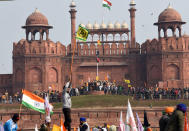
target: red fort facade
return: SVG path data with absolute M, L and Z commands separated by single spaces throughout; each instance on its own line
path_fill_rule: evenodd
M 97 70 L 96 54 L 98 50 L 100 59 L 99 66 L 99 79 L 103 81 L 107 75 L 110 81 L 114 81 L 120 85 L 124 85 L 124 79 L 130 79 L 132 86 L 153 86 L 157 85 L 163 88 L 183 88 L 189 86 L 189 37 L 186 35 L 182 35 L 182 30 L 181 26 L 186 23 L 182 21 L 181 16 L 176 10 L 169 6 L 159 15 L 158 22 L 154 23 L 158 28 L 158 39 L 148 40 L 141 44 L 135 42 L 135 14 L 136 10 L 134 0 L 130 4 L 130 30 L 125 21 L 121 24 L 117 22 L 114 24 L 110 23 L 107 25 L 103 23 L 100 25 L 96 23 L 93 25 L 89 23 L 86 25 L 82 25 L 90 30 L 90 33 L 87 42 L 80 42 L 75 40 L 76 24 L 76 6 L 74 2 L 71 3 L 69 12 L 71 16 L 71 44 L 66 46 L 59 42 L 54 42 L 49 39 L 49 29 L 54 28 L 48 24 L 48 20 L 43 14 L 36 10 L 27 18 L 26 23 L 22 28 L 25 29 L 26 37 L 18 42 L 13 43 L 13 74 L 4 74 L 0 75 L 0 91 L 3 92 L 7 90 L 11 93 L 20 92 L 22 88 L 31 91 L 47 91 L 49 86 L 56 90 L 62 91 L 62 87 L 69 79 L 71 70 L 69 69 L 72 62 L 72 54 L 74 49 L 74 45 L 76 45 L 76 49 L 72 68 L 73 72 L 72 81 L 73 87 L 78 87 L 84 82 L 96 80 Z M 167 35 L 168 30 L 172 32 L 172 36 Z M 97 40 L 101 40 L 102 45 L 97 44 Z

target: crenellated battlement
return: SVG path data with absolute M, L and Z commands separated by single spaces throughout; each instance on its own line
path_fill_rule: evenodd
M 54 43 L 53 41 L 41 41 L 43 42 L 36 41 L 32 41 L 30 42 L 24 39 L 21 40 L 17 43 L 13 43 L 13 52 L 14 56 L 19 55 L 32 55 L 36 54 L 43 55 L 53 55 L 66 56 L 66 47 L 62 44 L 59 42 Z
M 30 42 L 24 39 L 22 39 L 17 43 L 13 43 L 13 52 L 14 56 L 21 55 L 44 55 L 53 55 L 64 56 L 62 57 L 69 55 L 69 54 L 71 50 L 71 44 L 70 44 L 67 46 L 66 46 L 59 42 L 54 43 L 53 41 L 41 41 L 43 42 L 36 41 L 32 41 Z M 103 49 L 104 51 L 104 56 L 119 56 L 128 55 L 130 46 L 129 42 L 126 43 L 106 43 L 103 45 L 99 45 L 94 43 L 88 44 L 89 43 L 80 44 L 82 43 L 77 43 L 78 45 L 77 50 L 78 56 L 96 56 L 97 49 L 99 51 L 99 55 L 102 56 L 103 54 Z M 137 48 L 140 49 L 140 46 L 141 45 L 137 44 Z
M 159 40 L 155 39 L 151 40 L 146 40 L 141 46 L 141 52 L 145 54 L 146 53 L 153 53 L 157 52 L 155 53 L 162 52 L 180 52 L 180 51 L 182 52 L 189 51 L 189 37 L 187 36 L 183 36 L 181 37 L 174 37 L 160 38 Z

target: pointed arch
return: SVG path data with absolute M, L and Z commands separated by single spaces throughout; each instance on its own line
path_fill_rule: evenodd
M 28 79 L 29 77 L 29 82 L 33 84 L 42 83 L 42 73 L 41 69 L 37 67 L 34 67 L 30 69 L 29 72 Z
M 57 83 L 58 81 L 58 73 L 56 68 L 52 67 L 51 67 L 48 72 L 48 81 L 51 83 Z
M 166 69 L 167 80 L 179 80 L 180 76 L 179 78 L 179 67 L 177 65 L 173 64 L 169 65 L 168 65 Z

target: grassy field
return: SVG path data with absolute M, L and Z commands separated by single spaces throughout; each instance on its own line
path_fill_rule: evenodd
M 179 103 L 185 103 L 188 107 L 189 105 L 189 101 L 187 100 L 132 100 L 132 97 L 116 95 L 101 95 L 97 96 L 91 95 L 85 95 L 75 97 L 77 96 L 72 97 L 72 108 L 87 108 L 104 107 L 126 107 L 127 105 L 128 97 L 133 108 L 134 107 L 151 107 L 149 106 L 156 107 L 172 106 L 176 106 Z M 13 109 L 19 109 L 21 105 L 17 104 L 1 104 L 0 107 L 0 109 L 6 109 L 4 110 Z M 53 103 L 54 108 L 57 109 L 62 108 L 62 103 Z M 23 106 L 22 110 L 24 108 Z
M 132 100 L 132 97 L 116 95 L 103 95 L 97 96 L 90 95 L 86 95 L 82 96 L 72 97 L 72 107 L 75 108 L 85 108 L 90 107 L 88 108 L 101 107 L 126 107 L 127 105 L 128 97 L 133 108 L 134 107 L 150 107 L 148 106 L 156 107 L 171 106 L 175 106 L 179 103 L 184 103 L 187 105 L 189 105 L 189 101 L 187 100 L 152 100 Z M 55 103 L 54 106 L 56 108 L 61 108 L 62 106 L 62 104 L 60 103 Z

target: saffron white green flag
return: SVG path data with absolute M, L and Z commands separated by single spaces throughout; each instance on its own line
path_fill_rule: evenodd
M 134 117 L 131 106 L 128 98 L 128 104 L 126 118 L 126 131 L 137 131 L 137 129 Z
M 107 7 L 110 11 L 110 9 L 112 5 L 112 3 L 107 0 L 103 0 L 103 4 L 102 2 L 104 8 L 105 7 Z
M 27 107 L 40 112 L 43 113 L 45 113 L 45 108 L 44 104 L 45 100 L 38 96 L 26 90 L 24 90 L 22 91 L 23 95 L 22 100 L 22 104 Z M 54 108 L 52 107 L 54 106 L 50 105 L 50 112 L 53 113 L 52 109 Z

